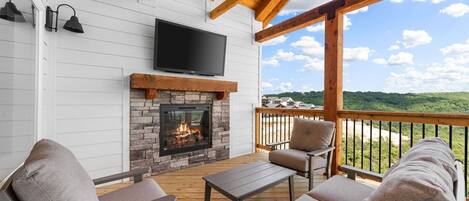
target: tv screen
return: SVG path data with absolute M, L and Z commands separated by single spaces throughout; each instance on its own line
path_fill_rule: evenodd
M 226 36 L 221 35 L 181 25 L 157 19 L 156 20 L 154 60 L 154 69 L 157 70 L 213 76 L 217 75 L 222 76 L 224 75 L 225 56 L 226 46 Z

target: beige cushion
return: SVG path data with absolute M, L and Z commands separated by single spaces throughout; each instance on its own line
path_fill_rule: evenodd
M 453 192 L 453 183 L 457 178 L 457 174 L 454 165 L 454 156 L 446 143 L 440 139 L 435 138 L 421 141 L 414 147 L 394 165 L 387 172 L 382 183 L 379 187 L 369 198 L 370 201 L 392 201 L 396 200 L 417 201 L 425 200 L 426 201 L 435 201 L 444 200 L 448 201 L 455 200 Z
M 373 187 L 351 180 L 343 176 L 334 176 L 327 180 L 306 194 L 320 201 L 362 201 L 375 190 Z
M 299 150 L 291 149 L 287 149 L 285 150 L 279 150 L 271 151 L 269 154 L 269 159 L 272 163 L 276 164 L 296 170 L 306 172 L 308 171 L 308 161 L 309 157 L 307 156 L 307 152 L 306 152 Z M 327 161 L 325 158 L 321 157 L 313 157 L 313 169 L 323 168 L 326 167 L 326 163 Z
M 94 184 L 91 179 L 75 157 L 68 149 L 50 140 L 41 140 L 35 144 L 29 156 L 26 160 L 24 164 L 18 172 L 18 174 L 14 176 L 12 185 L 15 192 L 21 201 L 98 201 Z
M 98 197 L 100 201 L 151 201 L 161 197 L 165 196 L 166 194 L 156 182 L 152 179 L 146 179 L 141 182 L 136 183 L 127 187 L 111 192 Z
M 307 151 L 313 151 L 322 149 L 327 148 L 331 144 L 332 136 L 334 132 L 335 128 L 335 123 L 326 121 L 306 120 L 308 119 L 295 118 L 294 123 L 290 145 L 290 148 L 302 150 Z

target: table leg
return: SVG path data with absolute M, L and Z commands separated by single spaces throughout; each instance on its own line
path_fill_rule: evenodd
M 210 201 L 211 197 L 211 188 L 206 181 L 205 186 L 205 199 L 203 200 L 208 201 Z
M 294 176 L 290 176 L 288 180 L 289 180 L 289 193 L 290 201 L 294 201 L 295 197 L 294 188 Z

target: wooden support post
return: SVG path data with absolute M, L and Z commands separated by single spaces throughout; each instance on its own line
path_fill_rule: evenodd
M 341 162 L 341 155 L 342 147 L 341 149 L 342 135 L 342 123 L 338 112 L 343 109 L 343 86 L 342 88 L 343 80 L 343 13 L 334 9 L 328 12 L 336 12 L 333 14 L 328 14 L 328 18 L 325 22 L 325 56 L 324 101 L 324 106 L 325 120 L 335 122 L 336 124 L 336 141 L 332 164 L 332 174 L 334 175 L 338 173 L 338 167 Z

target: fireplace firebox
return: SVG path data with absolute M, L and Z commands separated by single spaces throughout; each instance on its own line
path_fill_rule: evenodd
M 160 141 L 160 156 L 163 156 L 209 148 L 211 147 L 211 105 L 205 104 L 170 104 L 166 105 L 162 104 L 160 107 L 160 133 L 159 137 Z

